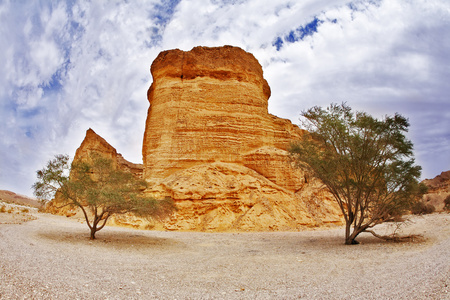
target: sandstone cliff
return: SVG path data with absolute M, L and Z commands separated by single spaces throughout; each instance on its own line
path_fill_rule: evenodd
M 142 164 L 135 164 L 125 160 L 120 153 L 104 139 L 89 128 L 86 132 L 86 136 L 78 149 L 77 148 L 73 161 L 89 161 L 93 154 L 99 155 L 111 159 L 114 167 L 131 173 L 138 178 L 142 178 L 143 168 Z M 64 215 L 70 217 L 74 216 L 84 220 L 81 210 L 75 207 L 61 205 L 62 203 L 56 194 L 57 197 L 52 201 L 46 205 L 46 211 L 53 213 Z M 127 220 L 120 216 L 113 216 L 109 222 L 110 224 L 125 225 L 129 225 L 135 227 L 148 227 L 149 222 L 135 217 L 130 214 L 127 215 Z M 130 225 L 130 220 L 134 220 L 132 222 Z
M 278 118 L 268 113 L 269 85 L 263 77 L 262 68 L 253 55 L 237 47 L 226 46 L 215 48 L 197 47 L 187 52 L 179 50 L 164 51 L 156 58 L 151 67 L 153 82 L 148 92 L 148 99 L 150 103 L 143 144 L 144 178 L 152 185 L 148 192 L 158 197 L 171 196 L 179 208 L 178 212 L 163 225 L 168 229 L 195 230 L 282 230 L 341 222 L 339 210 L 328 193 L 321 191 L 317 181 L 306 182 L 306 173 L 294 168 L 289 160 L 287 150 L 291 142 L 304 133 L 288 120 Z
M 95 133 L 90 127 L 86 132 L 85 138 L 80 146 L 76 151 L 74 158 L 74 161 L 87 159 L 94 153 L 98 154 L 111 159 L 115 167 L 117 167 L 122 170 L 133 173 L 137 178 L 142 178 L 143 168 L 143 164 L 135 164 L 125 160 L 121 154 L 103 138 Z
M 237 47 L 226 46 L 214 48 L 197 47 L 189 51 L 173 50 L 161 52 L 151 66 L 153 82 L 148 92 L 149 108 L 143 143 L 143 166 L 129 163 L 110 145 L 89 128 L 86 138 L 76 152 L 75 159 L 83 159 L 95 152 L 111 158 L 117 166 L 145 179 L 150 184 L 146 193 L 157 198 L 171 196 L 179 210 L 163 223 L 152 223 L 129 215 L 112 218 L 110 223 L 143 228 L 155 227 L 171 230 L 228 231 L 290 230 L 342 223 L 340 210 L 318 180 L 311 178 L 302 170 L 294 168 L 287 151 L 291 142 L 302 135 L 303 131 L 289 121 L 272 115 L 268 113 L 269 86 L 263 75 L 262 68 L 253 55 Z M 60 212 L 69 215 L 77 212 L 72 211 Z

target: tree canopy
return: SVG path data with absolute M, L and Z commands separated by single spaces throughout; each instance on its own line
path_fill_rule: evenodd
M 332 104 L 325 109 L 315 106 L 301 113 L 303 117 L 302 125 L 308 132 L 301 141 L 292 144 L 291 153 L 300 166 L 305 167 L 315 176 L 321 180 L 331 193 L 342 211 L 346 223 L 345 244 L 352 244 L 357 243 L 355 239 L 362 231 L 370 232 L 377 236 L 370 228 L 385 221 L 395 215 L 400 215 L 408 210 L 422 190 L 418 182 L 421 172 L 421 167 L 414 164 L 413 143 L 404 136 L 409 126 L 409 120 L 398 114 L 379 120 L 363 112 L 354 112 L 344 103 L 340 105 Z
M 78 206 L 83 213 L 90 230 L 90 238 L 95 240 L 95 233 L 104 227 L 109 217 L 115 214 L 133 213 L 138 216 L 160 218 L 168 215 L 173 212 L 174 206 L 171 199 L 158 200 L 150 197 L 146 197 L 143 192 L 146 187 L 146 181 L 137 179 L 130 173 L 114 167 L 112 160 L 95 154 L 90 161 L 79 161 L 69 164 L 69 157 L 65 155 L 57 155 L 54 159 L 50 160 L 44 169 L 37 171 L 37 180 L 33 186 L 34 193 L 40 199 L 45 199 L 49 200 L 55 197 L 65 205 Z

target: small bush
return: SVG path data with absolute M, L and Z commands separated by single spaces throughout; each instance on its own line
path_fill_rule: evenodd
M 450 195 L 449 195 L 445 198 L 444 202 L 445 206 L 444 207 L 445 210 L 450 211 Z
M 0 212 L 3 213 L 7 212 L 6 211 L 6 208 L 3 204 L 0 208 Z
M 24 208 L 20 211 L 22 211 L 22 213 L 29 213 L 29 209 L 28 208 Z
M 13 208 L 11 208 L 6 212 L 11 213 L 13 212 Z
M 427 204 L 421 201 L 417 201 L 413 206 L 412 209 L 412 213 L 418 215 L 429 214 L 433 213 L 435 211 L 435 207 L 433 205 L 429 204 Z

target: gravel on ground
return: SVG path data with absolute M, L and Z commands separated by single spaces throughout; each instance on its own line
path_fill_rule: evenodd
M 365 233 L 358 239 L 362 244 L 347 246 L 343 244 L 344 228 L 296 232 L 205 233 L 197 232 L 172 232 L 135 230 L 126 228 L 108 227 L 97 233 L 97 240 L 90 241 L 87 225 L 68 218 L 46 214 L 34 213 L 36 219 L 18 224 L 1 224 L 4 213 L 0 213 L 0 299 L 355 299 L 450 299 L 450 214 L 444 213 L 413 217 L 404 229 L 404 233 L 422 234 L 425 238 L 414 241 L 397 243 L 383 241 Z M 393 224 L 381 225 L 380 232 L 392 230 Z

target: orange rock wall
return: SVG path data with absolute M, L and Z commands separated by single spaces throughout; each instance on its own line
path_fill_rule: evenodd
M 263 75 L 262 68 L 252 54 L 234 47 L 207 48 L 197 47 L 188 52 L 173 50 L 162 52 L 155 60 L 151 68 L 153 82 L 148 93 L 150 104 L 143 143 L 144 178 L 149 179 L 164 178 L 178 171 L 203 163 L 211 163 L 216 161 L 236 163 L 252 166 L 263 165 L 267 161 L 261 161 L 258 156 L 250 153 L 262 147 L 271 147 L 286 150 L 293 139 L 301 134 L 301 130 L 286 120 L 277 118 L 268 113 L 268 99 L 271 91 Z
M 164 51 L 156 58 L 151 67 L 153 82 L 148 92 L 149 108 L 143 144 L 144 178 L 152 185 L 147 192 L 157 197 L 171 196 L 179 209 L 164 225 L 165 229 L 178 230 L 285 230 L 340 223 L 340 212 L 328 193 L 320 189 L 316 180 L 314 184 L 306 183 L 306 174 L 301 170 L 294 168 L 289 158 L 287 150 L 291 142 L 302 135 L 303 131 L 289 121 L 268 114 L 269 85 L 263 76 L 262 68 L 253 55 L 237 47 L 226 46 L 214 48 L 197 47 L 187 52 L 179 50 Z
M 269 86 L 263 76 L 262 68 L 252 54 L 236 47 L 227 46 L 214 48 L 197 47 L 188 52 L 173 50 L 161 52 L 151 66 L 153 82 L 148 92 L 149 107 L 143 143 L 143 166 L 127 162 L 111 145 L 89 128 L 85 139 L 76 153 L 75 159 L 83 159 L 96 152 L 112 159 L 117 166 L 145 179 L 150 184 L 145 193 L 156 198 L 172 197 L 178 209 L 173 215 L 162 223 L 148 221 L 128 214 L 111 218 L 109 224 L 172 230 L 223 231 L 298 230 L 303 228 L 343 223 L 339 208 L 318 180 L 312 178 L 308 180 L 305 172 L 293 166 L 287 150 L 291 142 L 302 135 L 303 131 L 289 121 L 274 116 L 268 113 Z M 78 211 L 60 211 L 61 214 L 80 216 Z
M 73 161 L 89 161 L 92 157 L 93 153 L 111 159 L 114 166 L 124 171 L 130 172 L 138 178 L 142 178 L 143 168 L 143 164 L 135 164 L 125 160 L 119 152 L 104 139 L 89 128 L 86 132 L 86 136 L 78 149 L 77 148 Z M 63 215 L 70 217 L 75 217 L 84 220 L 84 217 L 80 209 L 72 206 L 62 205 L 65 201 L 59 198 L 58 193 L 53 200 L 46 204 L 45 208 L 46 212 Z M 144 223 L 146 227 L 149 223 L 139 219 L 139 224 Z M 108 222 L 111 224 L 118 218 L 114 217 Z M 122 222 L 125 226 L 128 222 Z
M 96 153 L 105 157 L 111 159 L 114 165 L 121 169 L 132 173 L 139 178 L 142 178 L 143 168 L 143 164 L 135 164 L 128 161 L 124 159 L 122 155 L 112 146 L 104 139 L 89 128 L 86 132 L 85 138 L 80 146 L 76 151 L 74 158 L 74 161 L 81 160 L 89 159 L 91 157 L 92 153 Z

